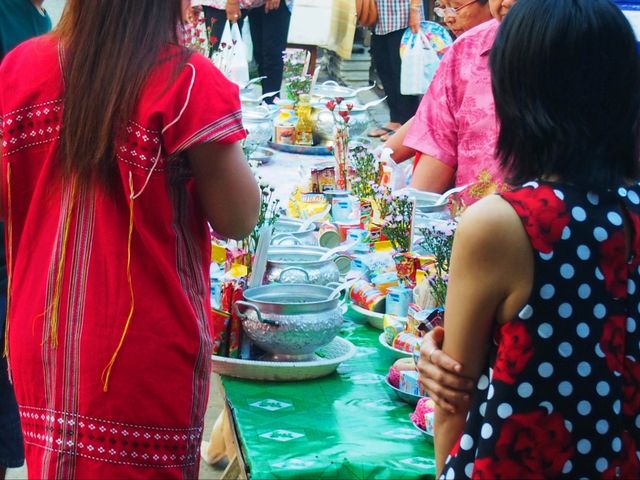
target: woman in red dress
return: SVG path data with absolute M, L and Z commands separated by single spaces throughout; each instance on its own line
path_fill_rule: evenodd
M 54 34 L 32 40 L 11 51 L 0 68 L 0 152 L 3 174 L 1 182 L 8 254 L 9 296 L 6 351 L 19 405 L 30 478 L 197 478 L 200 441 L 209 388 L 210 356 L 208 271 L 210 254 L 209 222 L 221 234 L 240 239 L 256 224 L 259 192 L 237 142 L 244 137 L 237 87 L 226 80 L 208 60 L 179 46 L 179 21 L 186 0 L 113 0 L 97 2 L 69 0 L 59 28 Z

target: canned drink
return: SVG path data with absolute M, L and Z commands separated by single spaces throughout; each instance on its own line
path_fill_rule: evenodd
M 392 315 L 403 317 L 407 317 L 411 298 L 412 291 L 408 288 L 401 286 L 393 286 L 388 288 L 387 292 L 386 313 Z
M 341 275 L 344 275 L 350 271 L 351 267 L 352 261 L 350 257 L 346 255 L 338 255 L 334 258 L 334 262 L 338 268 Z
M 374 286 L 365 280 L 357 280 L 352 286 L 350 292 L 350 297 L 353 303 L 364 309 L 380 313 L 384 313 L 386 299 L 384 294 Z
M 327 248 L 334 248 L 338 246 L 341 242 L 340 238 L 340 234 L 339 230 L 337 226 L 329 222 L 325 222 L 320 226 L 319 233 L 319 237 L 318 241 L 320 246 Z

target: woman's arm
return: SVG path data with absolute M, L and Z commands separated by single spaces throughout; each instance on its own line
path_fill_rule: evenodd
M 410 186 L 419 190 L 438 193 L 442 193 L 448 189 L 453 185 L 455 177 L 455 169 L 449 165 L 430 155 L 422 154 L 416 167 L 413 173 Z
M 445 335 L 442 351 L 462 364 L 461 375 L 477 380 L 486 364 L 494 321 L 504 323 L 515 316 L 529 296 L 533 279 L 533 258 L 530 244 L 520 220 L 508 203 L 496 195 L 484 199 L 470 207 L 463 216 L 458 226 L 453 247 L 446 304 Z M 435 421 L 435 439 L 437 471 L 441 473 L 446 458 L 463 430 L 468 409 L 458 410 L 454 413 L 437 405 Z
M 197 190 L 204 212 L 213 228 L 223 236 L 236 239 L 242 239 L 252 231 L 258 219 L 260 195 L 256 181 L 245 159 L 242 149 L 238 143 L 229 144 L 203 143 L 188 150 L 188 156 L 194 176 Z
M 415 156 L 416 151 L 403 145 L 406 136 L 412 123 L 413 117 L 404 124 L 384 143 L 384 147 L 390 148 L 393 151 L 392 158 L 397 165 Z

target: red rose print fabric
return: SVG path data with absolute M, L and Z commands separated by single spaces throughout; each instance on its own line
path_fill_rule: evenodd
M 506 324 L 502 325 L 497 334 L 498 342 L 498 351 L 496 360 L 493 371 L 493 379 L 500 380 L 508 384 L 513 384 L 534 353 L 533 348 L 532 341 L 523 322 L 514 320 Z
M 601 191 L 589 191 L 558 183 L 535 181 L 501 195 L 519 216 L 533 250 L 534 274 L 530 296 L 515 318 L 503 325 L 496 326 L 487 366 L 477 383 L 474 399 L 465 427 L 443 470 L 441 478 L 510 479 L 567 478 L 640 478 L 640 349 L 640 187 L 636 185 Z
M 515 192 L 502 193 L 503 198 L 508 201 L 522 220 L 526 231 L 529 236 L 534 249 L 543 253 L 550 253 L 553 249 L 553 245 L 560 240 L 563 231 L 569 222 L 569 216 L 564 203 L 549 186 L 540 186 L 536 188 L 528 188 Z

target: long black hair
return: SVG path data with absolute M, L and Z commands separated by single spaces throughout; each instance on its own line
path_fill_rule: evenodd
M 634 33 L 621 11 L 610 0 L 519 0 L 503 21 L 490 56 L 493 92 L 500 129 L 497 145 L 497 153 L 509 181 L 516 184 L 535 178 L 557 176 L 563 181 L 591 188 L 608 188 L 619 182 L 638 178 L 638 122 L 640 110 L 640 66 Z

